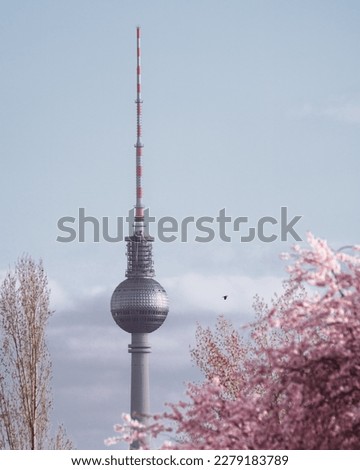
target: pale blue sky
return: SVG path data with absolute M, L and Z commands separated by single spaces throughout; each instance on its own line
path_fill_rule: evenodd
M 231 217 L 248 216 L 252 222 L 265 215 L 279 217 L 280 206 L 287 206 L 291 216 L 303 215 L 296 229 L 304 239 L 307 230 L 328 240 L 334 247 L 359 242 L 360 98 L 360 5 L 358 1 L 307 0 L 147 1 L 100 0 L 16 1 L 0 1 L 0 207 L 1 221 L 0 270 L 4 271 L 24 252 L 43 258 L 52 284 L 55 315 L 50 336 L 55 370 L 56 413 L 70 429 L 79 448 L 101 446 L 121 410 L 127 411 L 127 371 L 122 375 L 123 385 L 121 400 L 115 387 L 121 382 L 115 371 L 128 367 L 127 335 L 118 330 L 109 313 L 109 298 L 114 287 L 123 279 L 125 267 L 124 245 L 107 243 L 57 243 L 57 220 L 64 216 L 76 217 L 80 206 L 91 216 L 125 216 L 134 203 L 135 81 L 135 26 L 142 26 L 144 181 L 145 201 L 154 216 L 216 216 L 223 207 Z M 225 243 L 217 240 L 210 244 L 157 242 L 154 248 L 157 279 L 167 287 L 171 302 L 170 317 L 154 338 L 152 363 L 157 385 L 155 408 L 177 395 L 182 387 L 174 380 L 165 386 L 163 378 L 173 368 L 166 364 L 165 355 L 178 359 L 178 383 L 193 377 L 187 347 L 193 340 L 195 320 L 211 323 L 225 307 L 217 301 L 227 287 L 235 301 L 226 305 L 226 313 L 236 318 L 249 312 L 253 293 L 270 294 L 284 272 L 277 255 L 292 243 Z M 182 341 L 167 344 L 175 329 Z M 92 427 L 85 420 L 90 407 Z M 91 404 L 79 399 L 86 392 Z

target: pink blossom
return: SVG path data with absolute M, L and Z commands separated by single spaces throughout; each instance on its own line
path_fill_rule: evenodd
M 255 298 L 254 306 L 257 319 L 238 332 L 225 317 L 219 317 L 215 330 L 198 326 L 196 347 L 192 351 L 192 358 L 205 374 L 205 381 L 200 385 L 190 384 L 187 390 L 188 401 L 168 405 L 168 411 L 155 417 L 145 431 L 129 419 L 124 426 L 119 425 L 120 439 L 129 439 L 129 435 L 144 437 L 146 432 L 156 437 L 171 432 L 172 439 L 163 443 L 163 449 L 360 449 L 360 247 L 356 246 L 350 253 L 332 250 L 326 242 L 308 233 L 308 247 L 296 246 L 290 259 L 289 274 L 284 293 L 274 298 L 270 307 L 259 297 Z

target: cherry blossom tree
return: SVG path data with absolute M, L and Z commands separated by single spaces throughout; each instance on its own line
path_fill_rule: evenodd
M 271 308 L 259 295 L 255 296 L 253 304 L 256 320 L 252 323 L 238 330 L 234 326 L 232 322 L 221 315 L 217 319 L 215 329 L 198 324 L 196 331 L 196 345 L 191 350 L 192 359 L 201 370 L 209 382 L 216 377 L 229 396 L 235 397 L 239 391 L 243 390 L 253 373 L 254 363 L 258 361 L 264 362 L 267 358 L 266 351 L 268 347 L 276 345 L 280 339 L 284 341 L 286 336 L 290 336 L 290 332 L 286 332 L 282 329 L 268 328 L 267 317 L 270 309 L 276 309 L 279 315 L 286 311 L 293 303 L 305 297 L 306 293 L 301 284 L 288 280 L 283 283 L 284 292 L 280 295 L 274 294 Z
M 214 333 L 209 329 L 198 327 L 197 335 L 198 343 L 192 354 L 195 361 L 204 372 L 207 380 L 201 385 L 190 384 L 187 391 L 188 401 L 168 405 L 169 411 L 155 417 L 147 429 L 129 421 L 115 427 L 122 437 L 127 432 L 127 439 L 132 440 L 135 434 L 141 440 L 146 432 L 155 436 L 167 432 L 176 436 L 171 442 L 164 443 L 163 448 L 186 449 L 360 449 L 360 246 L 355 246 L 349 251 L 331 249 L 326 242 L 308 234 L 308 247 L 294 246 L 293 253 L 284 256 L 289 262 L 287 287 L 284 294 L 276 298 L 270 308 L 257 297 L 255 304 L 257 320 L 248 327 L 248 343 L 224 318 L 220 318 Z M 120 438 L 116 437 L 108 442 L 114 443 Z

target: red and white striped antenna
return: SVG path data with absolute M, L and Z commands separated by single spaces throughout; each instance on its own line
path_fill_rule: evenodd
M 141 141 L 142 131 L 142 110 L 141 87 L 141 30 L 139 26 L 137 28 L 137 89 L 136 102 L 135 100 L 137 111 L 137 138 L 135 146 L 136 150 L 136 194 L 135 217 L 135 226 L 143 227 L 144 215 L 144 208 L 142 198 L 143 198 L 142 177 L 142 151 L 143 145 Z

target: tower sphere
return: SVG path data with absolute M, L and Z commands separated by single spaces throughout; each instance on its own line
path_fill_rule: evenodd
M 116 323 L 125 331 L 131 333 L 149 333 L 154 331 L 160 327 L 165 320 L 169 310 L 168 296 L 165 290 L 158 282 L 151 278 L 134 277 L 126 279 L 117 286 L 111 298 L 111 313 Z

